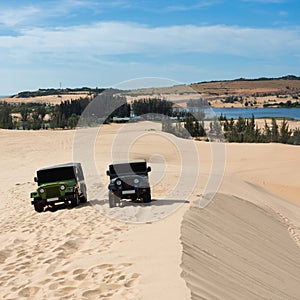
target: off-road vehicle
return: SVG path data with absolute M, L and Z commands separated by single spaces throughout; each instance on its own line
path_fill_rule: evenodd
M 64 164 L 41 169 L 37 171 L 37 175 L 33 180 L 39 185 L 36 191 L 31 193 L 32 203 L 37 212 L 43 212 L 46 206 L 54 207 L 56 203 L 64 203 L 73 207 L 75 207 L 81 203 L 87 202 L 86 185 L 85 186 L 83 171 L 80 163 L 70 163 Z
M 120 206 L 121 200 L 124 199 L 129 199 L 133 201 L 137 201 L 138 200 L 144 202 L 144 203 L 151 202 L 151 191 L 148 177 L 148 173 L 151 171 L 151 167 L 147 166 L 147 162 L 144 160 L 136 160 L 134 161 L 113 163 L 109 165 L 109 169 L 107 170 L 107 174 L 110 178 L 110 182 L 108 186 L 109 192 L 109 206 L 111 207 Z

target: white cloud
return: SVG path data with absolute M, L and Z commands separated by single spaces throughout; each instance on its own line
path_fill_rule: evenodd
M 25 26 L 32 27 L 37 26 L 48 27 L 49 23 L 51 24 L 51 19 L 58 18 L 65 18 L 70 16 L 80 14 L 84 10 L 92 14 L 104 14 L 107 10 L 115 8 L 131 8 L 131 3 L 126 0 L 98 1 L 92 0 L 55 0 L 53 1 L 41 1 L 37 4 L 27 6 L 22 4 L 15 6 L 8 3 L 0 3 L 0 28 L 8 28 L 17 31 Z
M 29 20 L 31 20 L 36 17 L 40 10 L 39 8 L 33 6 L 29 6 L 27 7 L 17 8 L 5 9 L 1 9 L 0 12 L 0 24 L 9 27 L 16 26 L 14 25 L 21 24 Z
M 300 46 L 300 30 L 276 29 L 260 29 L 219 25 L 215 26 L 194 26 L 190 25 L 161 27 L 150 27 L 133 23 L 107 22 L 100 22 L 89 26 L 62 27 L 50 30 L 41 28 L 24 29 L 19 36 L 0 36 L 0 47 L 7 50 L 2 55 L 12 52 L 21 54 L 50 53 L 66 56 L 74 55 L 76 59 L 90 55 L 105 55 L 140 54 L 157 55 L 177 53 L 215 53 L 245 56 L 265 56 L 296 51 Z
M 0 62 L 3 70 L 11 70 L 7 74 L 18 74 L 11 78 L 18 78 L 21 70 L 27 70 L 26 78 L 20 77 L 18 81 L 2 76 L 2 87 L 6 79 L 5 86 L 27 84 L 31 87 L 30 83 L 41 86 L 53 85 L 52 81 L 62 81 L 69 86 L 91 85 L 96 86 L 107 85 L 130 78 L 149 76 L 169 77 L 183 81 L 197 81 L 209 78 L 227 78 L 232 70 L 242 69 L 235 77 L 243 77 L 249 66 L 243 68 L 236 61 L 232 59 L 232 68 L 229 62 L 231 58 L 240 57 L 237 61 L 253 61 L 262 73 L 264 69 L 257 61 L 280 62 L 284 63 L 281 58 L 290 57 L 299 54 L 300 42 L 300 30 L 260 29 L 224 26 L 188 26 L 151 27 L 134 23 L 102 22 L 86 26 L 62 27 L 50 30 L 41 28 L 24 29 L 19 36 L 0 36 Z M 206 72 L 200 71 L 204 62 L 202 57 L 209 55 L 213 58 L 216 54 L 220 62 L 206 64 Z M 232 55 L 227 58 L 224 54 Z M 3 90 L 0 94 L 7 94 Z M 194 59 L 185 59 L 190 56 Z M 224 56 L 224 61 L 220 60 Z

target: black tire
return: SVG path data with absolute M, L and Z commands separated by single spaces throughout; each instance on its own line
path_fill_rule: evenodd
M 86 203 L 87 201 L 87 199 L 83 194 L 80 198 L 80 203 Z
M 71 207 L 76 207 L 78 206 L 80 202 L 80 198 L 78 192 L 75 192 L 74 196 L 71 200 Z
M 109 207 L 112 208 L 116 206 L 115 197 L 115 196 L 110 190 L 109 193 Z
M 80 197 L 80 203 L 86 203 L 87 201 L 87 197 L 85 197 L 86 193 L 86 185 L 84 185 L 83 188 L 82 193 Z
M 109 192 L 109 207 L 112 208 L 117 206 L 117 203 L 119 206 L 120 202 L 120 198 L 114 194 L 110 191 Z
M 134 202 L 138 201 L 137 200 L 137 196 L 135 195 L 131 197 L 131 200 Z
M 38 200 L 34 202 L 34 207 L 35 211 L 40 213 L 44 211 L 44 208 L 45 206 L 43 202 L 44 201 Z
M 152 202 L 151 201 L 151 189 L 149 188 L 147 188 L 145 193 L 143 195 L 143 202 L 146 203 Z

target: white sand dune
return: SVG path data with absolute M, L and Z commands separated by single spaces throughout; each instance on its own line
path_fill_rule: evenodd
M 218 195 L 204 210 L 196 207 L 208 180 L 212 164 L 211 148 L 209 143 L 181 140 L 159 132 L 160 126 L 156 123 L 146 122 L 126 125 L 107 125 L 92 133 L 96 138 L 92 151 L 75 144 L 80 153 L 73 152 L 75 131 L 12 131 L 0 130 L 1 179 L 0 224 L 0 299 L 190 299 L 191 295 L 196 299 L 238 299 L 298 299 L 299 273 L 299 246 L 300 237 L 299 187 L 300 147 L 280 145 L 245 145 L 230 144 L 226 145 L 227 158 L 224 179 Z M 89 203 L 74 209 L 63 209 L 37 214 L 30 203 L 29 193 L 36 188 L 32 178 L 38 168 L 71 161 L 81 155 L 96 162 L 92 167 L 82 158 L 88 186 Z M 129 205 L 119 209 L 108 210 L 107 201 L 107 177 L 105 173 L 108 164 L 115 159 L 123 159 L 124 155 L 134 159 L 144 157 L 153 165 L 150 177 L 154 202 L 150 205 Z M 79 145 L 84 145 L 91 134 L 87 132 L 79 138 Z
M 286 223 L 273 211 L 269 209 L 264 209 L 252 203 L 233 196 L 218 194 L 205 210 L 193 207 L 186 213 L 182 226 L 183 258 L 183 275 L 192 292 L 192 299 L 300 299 L 300 294 L 300 253 L 299 248 L 289 234 Z

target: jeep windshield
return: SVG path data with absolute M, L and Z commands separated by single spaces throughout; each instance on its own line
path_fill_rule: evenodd
M 63 168 L 57 168 L 42 170 L 37 171 L 38 185 L 39 185 L 47 183 L 62 181 L 76 179 L 74 173 L 74 168 L 72 167 L 67 167 Z
M 115 164 L 109 166 L 109 172 L 112 177 L 124 174 L 143 174 L 147 173 L 147 171 L 146 162 L 141 162 L 133 163 L 135 162 L 131 163 L 127 163 Z

